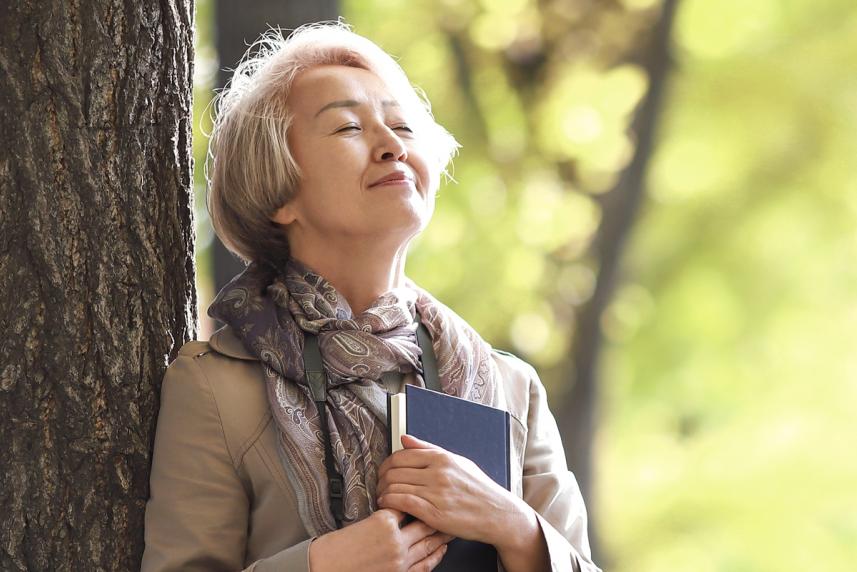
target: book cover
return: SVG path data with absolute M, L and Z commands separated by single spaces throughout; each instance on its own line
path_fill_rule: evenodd
M 510 417 L 508 412 L 485 405 L 408 384 L 404 393 L 388 396 L 388 437 L 392 452 L 401 448 L 400 436 L 405 433 L 434 444 L 459 455 L 469 458 L 497 483 L 510 491 L 510 449 L 509 445 Z M 478 542 L 456 539 L 448 544 L 448 550 L 441 563 L 435 570 L 440 572 L 479 571 L 497 571 L 497 553 L 493 546 Z

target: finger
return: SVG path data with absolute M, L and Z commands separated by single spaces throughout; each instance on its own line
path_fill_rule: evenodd
M 391 508 L 380 508 L 372 515 L 378 518 L 388 518 L 399 525 L 400 529 L 404 520 L 409 516 L 401 511 Z
M 408 568 L 408 572 L 429 572 L 438 566 L 447 552 L 447 544 L 443 543 L 425 558 L 415 563 Z
M 392 483 L 383 489 L 379 489 L 379 498 L 387 494 L 395 493 L 410 494 L 422 497 L 423 498 L 428 498 L 429 496 L 425 487 L 421 485 L 414 485 L 399 483 Z
M 388 456 L 379 466 L 378 469 L 378 477 L 380 478 L 387 472 L 393 468 L 403 466 L 403 464 L 398 457 L 402 454 L 404 450 L 400 450 Z
M 379 474 L 390 470 L 394 468 L 426 468 L 433 462 L 435 462 L 447 453 L 441 449 L 403 449 L 389 456 L 382 464 L 379 468 Z
M 436 529 L 435 529 L 424 522 L 419 520 L 415 520 L 405 525 L 401 530 L 401 537 L 404 544 L 410 547 L 427 537 L 431 536 L 437 533 Z
M 403 493 L 389 493 L 381 496 L 378 500 L 378 505 L 387 508 L 394 508 L 412 515 L 422 521 L 432 525 L 441 521 L 441 512 L 436 506 L 426 499 L 413 494 Z
M 401 435 L 401 442 L 405 449 L 434 449 L 443 450 L 442 448 L 432 443 L 417 438 L 408 434 Z
M 409 484 L 414 485 L 425 485 L 429 484 L 429 476 L 424 469 L 415 469 L 407 467 L 405 468 L 392 468 L 383 475 L 379 476 L 377 487 L 377 495 L 382 494 L 383 490 L 395 483 Z
M 446 543 L 445 539 L 446 535 L 442 533 L 435 533 L 420 540 L 409 547 L 408 552 L 408 559 L 411 563 L 420 561 L 432 555 L 435 551 Z

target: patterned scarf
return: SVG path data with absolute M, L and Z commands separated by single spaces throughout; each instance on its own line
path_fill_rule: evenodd
M 364 312 L 355 316 L 345 299 L 325 279 L 293 259 L 280 274 L 267 266 L 252 264 L 223 288 L 209 309 L 209 315 L 230 325 L 248 350 L 262 361 L 271 411 L 279 429 L 282 460 L 298 501 L 299 514 L 309 535 L 316 536 L 337 529 L 331 510 L 319 414 L 304 377 L 303 332 L 316 333 L 328 382 L 326 407 L 335 462 L 344 480 L 345 525 L 361 520 L 376 510 L 377 469 L 389 453 L 386 436 L 386 391 L 380 377 L 384 372 L 415 373 L 419 384 L 423 384 L 416 334 L 415 311 L 419 313 L 432 338 L 442 390 L 448 394 L 491 405 L 495 402 L 496 367 L 490 357 L 491 347 L 461 318 L 412 282 L 382 295 Z

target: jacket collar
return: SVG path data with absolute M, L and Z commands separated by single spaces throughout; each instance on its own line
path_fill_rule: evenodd
M 208 343 L 212 349 L 227 356 L 239 359 L 255 361 L 260 359 L 248 351 L 241 340 L 237 337 L 232 328 L 227 325 L 213 333 Z

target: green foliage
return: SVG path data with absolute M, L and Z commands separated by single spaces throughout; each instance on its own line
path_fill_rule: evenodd
M 857 401 L 857 362 L 851 340 L 857 321 L 854 304 L 857 196 L 851 176 L 855 154 L 857 18 L 849 3 L 688 2 L 678 16 L 676 54 L 679 66 L 671 84 L 671 98 L 648 181 L 650 200 L 625 260 L 628 280 L 649 294 L 639 315 L 629 320 L 614 315 L 622 306 L 620 294 L 607 316 L 619 332 L 604 359 L 607 396 L 598 450 L 600 501 L 597 508 L 605 542 L 619 570 L 851 570 L 857 558 L 857 496 L 853 493 L 857 464 L 849 449 L 855 435 L 852 407 Z
M 214 328 L 213 321 L 207 315 L 207 309 L 216 294 L 214 286 L 212 259 L 212 245 L 214 234 L 206 206 L 206 191 L 205 168 L 209 133 L 212 127 L 213 111 L 211 107 L 217 78 L 219 63 L 214 42 L 214 4 L 209 0 L 196 0 L 195 5 L 195 30 L 193 128 L 194 182 L 194 210 L 196 239 L 195 243 L 198 303 L 198 314 L 201 320 L 197 335 L 201 339 L 208 339 Z
M 688 1 L 681 5 L 675 32 L 676 69 L 671 79 L 656 154 L 650 165 L 647 202 L 624 260 L 624 279 L 601 323 L 610 344 L 602 361 L 603 414 L 596 445 L 598 501 L 594 508 L 611 570 L 850 570 L 857 557 L 857 496 L 852 493 L 857 463 L 846 447 L 856 434 L 850 409 L 857 401 L 857 364 L 849 335 L 857 325 L 854 300 L 857 252 L 857 186 L 853 183 L 857 82 L 857 19 L 848 2 Z M 448 12 L 432 15 L 433 2 L 411 2 L 392 10 L 386 2 L 354 2 L 345 3 L 347 20 L 401 58 L 402 65 L 432 99 L 437 117 L 465 144 L 454 168 L 458 184 L 443 189 L 435 220 L 413 253 L 408 271 L 500 345 L 507 344 L 541 366 L 554 387 L 561 378 L 548 367 L 563 362 L 574 327 L 574 311 L 591 293 L 597 263 L 585 255 L 601 213 L 590 195 L 609 189 L 635 149 L 627 126 L 649 82 L 638 66 L 623 63 L 635 43 L 618 37 L 651 22 L 652 2 L 624 2 L 624 8 L 591 5 L 584 12 L 556 15 L 560 4 L 445 2 Z M 504 63 L 526 49 L 534 36 L 557 49 L 570 45 L 563 55 L 551 54 L 538 80 L 520 83 Z M 450 38 L 465 46 L 472 93 L 455 76 L 457 65 Z M 408 22 L 420 22 L 420 39 L 416 41 Z

